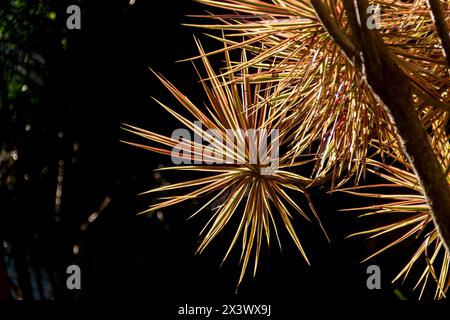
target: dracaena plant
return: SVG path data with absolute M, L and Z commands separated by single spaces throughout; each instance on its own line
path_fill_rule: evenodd
M 233 73 L 215 73 L 207 57 L 203 56 L 202 61 L 208 77 L 200 78 L 209 104 L 202 110 L 193 103 L 162 76 L 157 76 L 191 116 L 187 117 L 158 101 L 158 103 L 184 126 L 200 137 L 205 137 L 204 141 L 171 138 L 126 124 L 124 129 L 162 146 L 162 147 L 126 142 L 132 145 L 165 155 L 174 156 L 174 149 L 189 151 L 176 154 L 182 164 L 160 170 L 191 171 L 202 173 L 205 177 L 164 186 L 148 191 L 152 193 L 178 189 L 189 190 L 185 194 L 171 196 L 150 207 L 145 213 L 150 213 L 154 211 L 208 194 L 209 198 L 192 216 L 206 210 L 211 217 L 202 232 L 203 239 L 198 249 L 200 253 L 227 224 L 234 216 L 239 215 L 236 231 L 224 259 L 225 260 L 240 237 L 242 241 L 242 251 L 241 255 L 242 269 L 239 284 L 243 278 L 250 259 L 254 255 L 254 274 L 257 269 L 259 254 L 264 241 L 270 245 L 273 232 L 280 246 L 276 219 L 280 219 L 300 252 L 309 265 L 308 259 L 291 221 L 297 214 L 308 221 L 315 220 L 321 225 L 319 218 L 310 200 L 306 187 L 315 184 L 314 180 L 296 173 L 295 167 L 305 166 L 314 159 L 310 154 L 304 154 L 300 157 L 295 156 L 288 139 L 289 125 L 282 123 L 284 118 L 279 115 L 289 101 L 276 99 L 276 86 L 269 82 L 253 84 L 246 80 L 239 81 Z M 263 159 L 271 150 L 272 143 L 264 152 L 255 150 L 252 162 L 252 136 L 244 135 L 252 130 L 254 138 L 273 128 L 278 128 L 277 145 L 282 149 L 287 150 L 284 155 L 277 155 L 277 167 L 272 169 Z M 309 216 L 292 198 L 295 193 L 303 195 L 309 204 Z M 237 132 L 235 145 L 226 143 L 228 132 Z M 230 57 L 225 54 L 226 65 L 231 66 Z M 200 53 L 204 55 L 201 44 L 197 42 Z M 241 140 L 243 148 L 238 148 L 238 140 Z M 242 60 L 246 60 L 246 55 L 243 51 Z M 261 144 L 254 144 L 257 150 Z M 264 169 L 273 170 L 266 173 Z M 250 71 L 244 68 L 243 73 Z M 197 165 L 185 165 L 191 163 Z
M 216 155 L 242 160 L 239 165 L 198 165 L 172 168 L 176 170 L 195 170 L 216 175 L 159 188 L 152 191 L 204 186 L 180 196 L 173 196 L 149 209 L 155 210 L 216 191 L 201 211 L 223 195 L 223 204 L 210 210 L 211 217 L 200 251 L 221 231 L 234 215 L 240 215 L 237 231 L 229 249 L 242 237 L 242 270 L 239 283 L 243 277 L 250 257 L 253 251 L 256 269 L 263 236 L 269 241 L 272 228 L 277 232 L 274 217 L 279 216 L 305 258 L 306 254 L 300 244 L 292 224 L 290 210 L 306 216 L 304 206 L 287 192 L 300 192 L 306 197 L 308 210 L 322 226 L 308 195 L 308 188 L 325 183 L 330 189 L 350 192 L 348 188 L 366 188 L 363 177 L 377 167 L 386 171 L 381 175 L 390 181 L 390 188 L 405 187 L 417 193 L 412 195 L 365 195 L 392 199 L 390 203 L 364 208 L 369 212 L 383 213 L 410 212 L 410 216 L 395 223 L 361 233 L 380 235 L 405 227 L 410 227 L 407 233 L 387 247 L 392 246 L 429 226 L 431 231 L 423 235 L 419 249 L 400 275 L 406 275 L 419 256 L 425 255 L 427 266 L 418 284 L 422 283 L 422 293 L 430 277 L 437 283 L 436 299 L 444 297 L 449 285 L 448 270 L 450 235 L 449 139 L 449 88 L 448 63 L 450 55 L 450 38 L 445 19 L 448 7 L 432 0 L 393 1 L 311 0 L 198 0 L 208 6 L 219 9 L 220 13 L 210 13 L 196 17 L 209 22 L 193 25 L 209 30 L 209 39 L 223 43 L 223 49 L 206 52 L 199 46 L 199 56 L 191 58 L 202 60 L 208 75 L 201 80 L 210 105 L 202 109 L 195 106 L 164 78 L 160 79 L 197 121 L 209 129 L 223 131 L 227 129 L 279 130 L 280 154 L 278 168 L 267 175 L 260 175 L 261 161 L 250 163 L 248 154 L 224 147 Z M 169 149 L 133 144 L 156 152 L 171 155 L 170 149 L 179 146 L 179 141 L 137 128 L 128 126 L 128 130 L 165 146 Z M 216 73 L 208 60 L 209 55 L 225 55 L 225 65 Z M 201 130 L 174 109 L 162 106 L 192 131 Z M 369 27 L 369 5 L 377 5 L 380 11 L 376 27 Z M 182 141 L 192 147 L 192 159 L 204 150 L 204 146 Z M 440 251 L 442 255 L 440 272 L 436 271 Z M 386 159 L 396 159 L 389 165 Z M 309 171 L 306 177 L 298 173 Z M 360 195 L 361 189 L 352 192 Z M 434 251 L 427 249 L 433 245 Z
M 356 187 L 344 191 L 354 195 L 382 200 L 382 203 L 359 208 L 347 209 L 355 211 L 363 211 L 362 217 L 376 216 L 381 225 L 374 228 L 352 234 L 351 236 L 367 235 L 371 239 L 392 235 L 393 239 L 363 261 L 366 261 L 405 241 L 412 240 L 418 242 L 416 251 L 412 251 L 410 259 L 393 280 L 406 279 L 415 265 L 420 265 L 420 261 L 424 262 L 425 266 L 413 288 L 420 288 L 419 299 L 428 285 L 435 283 L 434 299 L 443 299 L 450 285 L 449 269 L 450 265 L 450 257 L 447 251 L 437 229 L 434 225 L 430 213 L 430 209 L 410 165 L 404 162 L 402 164 L 403 168 L 398 164 L 394 166 L 373 160 L 368 160 L 368 170 L 384 179 L 386 183 L 373 184 Z

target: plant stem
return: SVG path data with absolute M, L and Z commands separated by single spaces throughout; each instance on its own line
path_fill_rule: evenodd
M 436 0 L 428 0 L 428 3 L 431 10 L 433 19 L 443 48 L 444 54 L 447 60 L 447 65 L 450 66 L 450 41 L 449 30 L 447 25 L 445 19 L 444 13 L 440 4 L 440 1 Z

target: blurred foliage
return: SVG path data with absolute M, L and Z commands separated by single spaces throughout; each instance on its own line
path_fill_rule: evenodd
M 25 184 L 30 181 L 29 163 L 37 162 L 39 156 L 32 149 L 40 146 L 35 143 L 44 128 L 37 130 L 40 124 L 32 122 L 36 112 L 44 107 L 49 66 L 46 59 L 61 50 L 60 41 L 64 31 L 56 22 L 55 3 L 47 0 L 41 1 L 10 0 L 2 2 L 0 10 L 0 194 L 2 205 L 0 212 L 0 255 L 3 261 L 0 260 L 0 288 L 2 298 L 24 299 L 28 298 L 39 299 L 49 299 L 54 297 L 53 286 L 54 282 L 52 269 L 41 259 L 42 252 L 34 250 L 40 247 L 43 230 L 39 224 L 33 225 L 33 219 L 27 220 L 26 199 L 33 201 L 28 195 L 29 190 Z M 41 178 L 47 176 L 50 163 L 43 163 Z
M 20 138 L 16 129 L 17 122 L 16 110 L 24 105 L 35 106 L 39 104 L 45 79 L 45 61 L 42 44 L 42 40 L 48 33 L 49 28 L 54 24 L 49 18 L 50 14 L 56 15 L 50 8 L 49 1 L 24 1 L 16 0 L 7 2 L 0 9 L 0 108 L 1 114 L 0 139 L 0 187 L 5 186 L 10 190 L 14 181 L 13 168 L 14 163 L 18 158 L 18 152 L 15 145 Z
M 14 103 L 19 99 L 24 98 L 28 99 L 32 103 L 39 103 L 39 89 L 44 85 L 45 67 L 45 59 L 39 45 L 53 23 L 49 17 L 51 12 L 54 16 L 56 14 L 50 10 L 48 1 L 33 2 L 27 1 L 11 1 L 0 9 L 0 63 L 2 71 L 2 108 L 13 108 Z
M 389 171 L 396 179 L 379 176 L 392 182 L 387 193 L 365 195 L 377 199 L 393 197 L 394 203 L 368 206 L 364 210 L 377 209 L 374 214 L 393 212 L 403 214 L 406 206 L 411 216 L 405 220 L 400 219 L 390 226 L 388 213 L 380 221 L 381 225 L 358 234 L 370 234 L 374 238 L 410 225 L 415 225 L 408 233 L 392 241 L 378 254 L 423 231 L 426 226 L 430 227 L 414 256 L 400 274 L 406 275 L 423 255 L 427 264 L 417 284 L 422 284 L 421 298 L 429 282 L 437 286 L 434 297 L 441 300 L 450 286 L 449 270 L 450 262 L 449 253 L 442 249 L 449 223 L 441 222 L 438 229 L 437 210 L 427 208 L 428 204 L 447 203 L 429 192 L 438 188 L 443 194 L 448 185 L 444 175 L 439 179 L 443 167 L 448 174 L 449 163 L 448 70 L 435 28 L 425 0 L 402 2 L 375 1 L 382 9 L 380 32 L 375 36 L 396 68 L 388 77 L 399 72 L 409 81 L 396 81 L 394 93 L 410 87 L 409 102 L 398 118 L 407 119 L 406 115 L 413 115 L 405 127 L 418 129 L 414 134 L 401 128 L 394 112 L 388 117 L 391 106 L 367 79 L 367 65 L 387 64 L 378 51 L 376 63 L 364 57 L 361 69 L 357 58 L 359 48 L 367 46 L 358 43 L 355 30 L 348 30 L 352 23 L 352 12 L 345 7 L 345 1 L 235 0 L 199 0 L 215 10 L 201 17 L 207 21 L 193 26 L 205 28 L 211 37 L 224 45 L 222 49 L 200 51 L 192 60 L 203 60 L 208 76 L 200 81 L 209 100 L 204 109 L 198 108 L 172 84 L 161 78 L 163 83 L 182 105 L 206 127 L 221 130 L 252 127 L 256 130 L 276 128 L 280 131 L 280 146 L 289 141 L 280 152 L 280 167 L 263 177 L 258 167 L 244 161 L 223 165 L 222 153 L 227 153 L 227 159 L 247 159 L 245 153 L 235 155 L 212 138 L 210 146 L 178 140 L 133 126 L 126 129 L 150 141 L 152 145 L 130 143 L 153 152 L 173 156 L 179 145 L 191 147 L 192 154 L 179 157 L 190 160 L 185 165 L 167 169 L 188 171 L 215 172 L 216 176 L 184 181 L 153 189 L 149 193 L 175 189 L 190 190 L 182 194 L 162 198 L 160 203 L 150 206 L 149 211 L 154 211 L 215 192 L 215 196 L 195 213 L 202 211 L 218 198 L 221 204 L 209 211 L 210 219 L 201 233 L 199 252 L 237 216 L 241 219 L 226 257 L 242 232 L 241 283 L 250 255 L 254 254 L 256 271 L 262 240 L 266 235 L 268 247 L 272 212 L 280 214 L 286 227 L 307 261 L 306 255 L 297 238 L 297 230 L 292 226 L 289 211 L 303 213 L 302 209 L 308 205 L 318 218 L 308 195 L 315 186 L 324 186 L 332 192 L 350 184 L 350 189 L 363 185 L 373 188 L 381 186 L 368 183 L 371 171 L 367 166 L 376 158 L 384 165 L 392 163 L 398 165 L 413 157 L 418 175 L 414 174 L 413 166 L 406 165 L 407 169 L 399 174 L 399 167 L 389 166 Z M 190 120 L 180 115 L 177 109 L 159 103 L 186 127 L 198 134 L 202 132 Z M 428 145 L 426 131 L 429 135 L 432 148 L 411 152 L 398 141 L 414 141 L 414 145 Z M 417 189 L 409 196 L 393 194 L 397 188 L 406 186 L 400 175 Z M 209 64 L 210 57 L 224 53 L 226 58 L 218 73 Z M 309 201 L 292 201 L 283 188 L 303 192 Z M 220 166 L 199 166 L 192 160 L 200 155 Z M 428 185 L 420 178 L 419 161 L 432 176 Z M 417 192 L 428 194 L 428 202 L 422 197 L 419 202 L 409 202 L 418 198 Z M 394 87 L 385 81 L 380 81 L 379 90 Z M 306 162 L 315 164 L 297 172 Z M 449 212 L 446 208 L 439 212 L 443 218 Z M 218 145 L 219 149 L 210 156 L 210 150 Z M 230 190 L 224 199 L 220 198 L 225 190 Z M 357 1 L 358 6 L 366 6 L 367 2 Z M 362 32 L 361 39 L 371 38 Z M 277 228 L 274 222 L 273 227 L 278 238 Z M 240 215 L 239 205 L 245 209 Z M 398 101 L 409 101 L 403 96 Z M 284 206 L 281 197 L 289 204 Z

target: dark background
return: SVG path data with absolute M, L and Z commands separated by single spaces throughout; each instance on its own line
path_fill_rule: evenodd
M 169 165 L 171 160 L 124 144 L 119 141 L 137 139 L 119 128 L 124 122 L 169 135 L 179 125 L 152 100 L 153 96 L 178 109 L 177 103 L 150 72 L 149 67 L 163 74 L 200 106 L 205 100 L 191 64 L 174 62 L 197 54 L 192 34 L 209 43 L 200 30 L 180 25 L 200 21 L 185 15 L 203 13 L 206 8 L 190 0 L 166 1 L 151 1 L 139 0 L 131 7 L 127 1 L 98 1 L 47 2 L 49 9 L 56 13 L 56 19 L 47 21 L 39 30 L 17 44 L 27 50 L 36 51 L 46 59 L 40 68 L 42 83 L 33 87 L 32 95 L 41 97 L 34 103 L 31 96 L 19 97 L 10 102 L 14 107 L 1 109 L 1 139 L 4 150 L 18 150 L 18 159 L 11 166 L 9 174 L 14 177 L 14 184 L 1 188 L 1 236 L 4 241 L 2 252 L 15 266 L 15 277 L 23 299 L 92 300 L 144 300 L 148 306 L 172 313 L 186 303 L 206 304 L 239 303 L 271 303 L 286 308 L 295 308 L 310 301 L 399 300 L 390 281 L 406 260 L 387 259 L 396 255 L 396 249 L 368 263 L 358 263 L 373 250 L 364 239 L 343 239 L 347 235 L 368 226 L 359 221 L 354 213 L 338 213 L 336 209 L 353 205 L 357 199 L 327 194 L 325 189 L 312 190 L 318 209 L 332 241 L 329 245 L 317 227 L 298 219 L 298 232 L 312 264 L 309 268 L 286 235 L 282 254 L 275 244 L 263 252 L 257 275 L 253 278 L 249 269 L 242 285 L 236 290 L 240 269 L 237 253 L 221 266 L 221 262 L 233 234 L 233 226 L 227 228 L 201 256 L 194 254 L 200 239 L 198 235 L 207 218 L 207 212 L 193 220 L 185 221 L 196 207 L 189 203 L 165 210 L 158 216 L 136 215 L 156 200 L 149 196 L 137 196 L 141 192 L 164 183 L 176 181 L 183 177 L 168 173 L 158 176 L 152 171 L 160 165 Z M 66 267 L 71 264 L 79 264 L 82 271 L 82 291 L 65 290 Z M 68 4 L 78 4 L 82 10 L 82 30 L 67 30 L 65 26 L 67 15 L 65 11 Z M 377 263 L 382 269 L 382 290 L 369 291 L 366 286 L 366 267 Z M 60 213 L 55 210 L 55 195 L 59 170 L 63 170 L 63 178 Z M 111 200 L 84 232 L 79 230 L 89 216 L 101 206 L 105 199 Z M 6 298 L 14 298 L 4 286 L 1 290 Z M 78 255 L 73 254 L 73 245 L 79 245 Z M 30 7 L 40 2 L 28 1 Z

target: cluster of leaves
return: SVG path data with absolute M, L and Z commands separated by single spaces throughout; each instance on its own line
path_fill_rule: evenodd
M 359 209 L 378 215 L 398 214 L 398 222 L 356 234 L 370 234 L 374 237 L 409 227 L 407 232 L 374 255 L 415 235 L 422 237 L 420 247 L 398 277 L 405 276 L 420 257 L 424 255 L 427 265 L 417 285 L 422 284 L 422 293 L 430 277 L 437 285 L 435 298 L 443 298 L 449 286 L 449 255 L 432 220 L 427 202 L 423 195 L 419 182 L 398 141 L 396 131 L 383 107 L 343 48 L 352 47 L 323 25 L 311 1 L 293 0 L 198 0 L 206 5 L 228 11 L 222 14 L 210 14 L 198 16 L 213 22 L 196 26 L 211 30 L 209 37 L 222 42 L 223 49 L 205 53 L 199 43 L 199 56 L 193 59 L 201 59 L 207 72 L 207 77 L 200 77 L 208 99 L 207 115 L 161 76 L 161 81 L 194 118 L 210 129 L 265 129 L 276 128 L 280 130 L 280 168 L 268 176 L 259 175 L 259 166 L 251 165 L 245 155 L 223 147 L 224 155 L 245 160 L 243 165 L 202 166 L 178 166 L 170 169 L 200 171 L 217 175 L 153 189 L 150 193 L 174 189 L 202 187 L 186 194 L 172 197 L 148 209 L 152 211 L 213 192 L 217 192 L 197 213 L 219 198 L 223 203 L 213 208 L 200 251 L 221 231 L 242 204 L 240 223 L 227 255 L 241 235 L 242 241 L 242 270 L 239 283 L 243 277 L 250 257 L 254 251 L 256 269 L 263 236 L 269 241 L 271 228 L 278 234 L 274 218 L 278 215 L 306 260 L 306 256 L 291 222 L 291 211 L 307 216 L 286 191 L 298 191 L 306 196 L 309 209 L 320 224 L 318 216 L 308 196 L 308 188 L 326 183 L 332 191 L 340 190 L 367 197 L 390 199 L 388 203 Z M 409 78 L 413 92 L 412 112 L 418 112 L 420 122 L 427 131 L 438 160 L 447 174 L 450 160 L 448 126 L 450 106 L 448 96 L 449 81 L 446 61 L 426 0 L 374 2 L 382 7 L 380 36 L 387 48 L 391 58 Z M 180 141 L 127 125 L 128 130 L 152 141 L 170 147 L 165 149 L 138 144 L 133 145 L 170 156 L 172 150 Z M 339 29 L 348 31 L 349 23 L 341 0 L 326 0 L 321 7 Z M 358 186 L 366 174 L 376 173 L 390 182 L 382 185 Z M 216 72 L 209 62 L 209 55 L 225 54 L 225 67 Z M 160 104 L 190 130 L 198 130 L 192 122 L 174 110 Z M 388 187 L 387 194 L 360 192 L 364 188 Z M 198 154 L 204 154 L 205 146 L 184 142 Z M 398 195 L 391 192 L 399 187 L 410 191 Z

